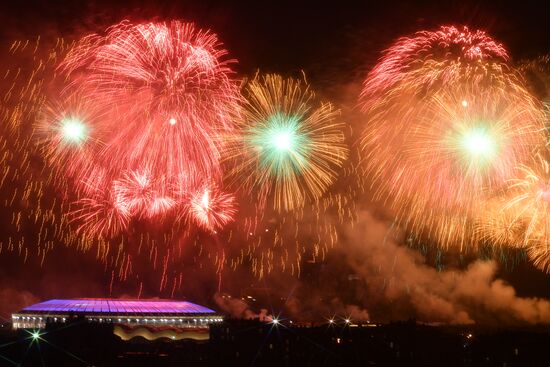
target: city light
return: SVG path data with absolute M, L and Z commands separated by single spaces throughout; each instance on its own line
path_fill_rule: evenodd
M 34 341 L 40 339 L 40 335 L 41 335 L 39 331 L 38 330 L 31 332 L 31 336 L 33 340 Z

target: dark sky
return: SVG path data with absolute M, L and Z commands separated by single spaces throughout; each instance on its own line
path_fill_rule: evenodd
M 462 24 L 485 30 L 506 46 L 513 59 L 529 58 L 549 52 L 548 9 L 544 8 L 543 1 L 331 1 L 231 1 L 188 0 L 184 1 L 33 1 L 3 1 L 0 7 L 0 38 L 3 49 L 15 39 L 34 38 L 39 35 L 44 39 L 54 39 L 59 36 L 76 39 L 83 34 L 99 31 L 126 18 L 134 21 L 151 20 L 182 19 L 194 22 L 217 33 L 232 57 L 238 60 L 237 71 L 241 76 L 253 74 L 257 70 L 295 75 L 301 70 L 305 70 L 314 85 L 323 95 L 337 94 L 340 86 L 361 79 L 378 58 L 381 51 L 396 38 L 423 29 L 431 29 L 443 24 Z M 13 265 L 15 257 L 0 255 L 0 287 L 27 289 L 38 297 L 51 297 L 58 293 L 68 296 L 75 296 L 81 293 L 81 288 L 74 290 L 65 288 L 61 279 L 71 275 L 81 284 L 89 284 L 88 295 L 96 296 L 104 295 L 106 277 L 101 266 L 88 257 L 75 256 L 69 249 L 62 249 L 57 256 L 73 258 L 71 262 L 55 261 L 55 270 Z M 529 295 L 549 295 L 544 289 L 550 289 L 547 277 L 522 264 L 515 272 L 503 276 L 509 280 L 522 285 L 519 291 Z M 28 271 L 37 272 L 29 276 Z
M 270 71 L 285 72 L 298 69 L 320 69 L 319 73 L 343 64 L 354 69 L 367 60 L 375 60 L 381 50 L 397 37 L 421 29 L 428 29 L 444 24 L 464 24 L 483 29 L 505 44 L 513 56 L 519 58 L 532 56 L 548 49 L 547 9 L 541 1 L 315 1 L 222 1 L 202 0 L 191 1 L 4 1 L 1 7 L 1 28 L 5 38 L 10 39 L 18 35 L 28 36 L 54 34 L 68 36 L 86 31 L 96 31 L 123 19 L 142 20 L 181 18 L 194 21 L 217 32 L 233 56 L 239 60 L 240 70 L 245 73 L 258 68 Z

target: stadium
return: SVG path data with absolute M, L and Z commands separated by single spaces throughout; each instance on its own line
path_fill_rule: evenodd
M 41 329 L 46 328 L 48 324 L 61 324 L 84 320 L 91 323 L 114 324 L 114 333 L 126 341 L 138 335 L 150 340 L 164 337 L 175 340 L 184 339 L 208 340 L 208 332 L 210 324 L 223 322 L 223 316 L 208 308 L 187 301 L 156 300 L 108 299 L 102 298 L 83 298 L 79 299 L 53 299 L 31 305 L 12 315 L 12 325 L 14 329 Z

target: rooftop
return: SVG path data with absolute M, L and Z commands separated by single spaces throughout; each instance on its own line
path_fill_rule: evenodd
M 213 314 L 215 311 L 200 305 L 184 301 L 162 300 L 145 300 L 94 298 L 80 298 L 76 299 L 54 299 L 34 304 L 23 309 L 22 313 L 34 312 L 43 313 L 80 313 L 84 314 L 89 313 L 124 314 Z

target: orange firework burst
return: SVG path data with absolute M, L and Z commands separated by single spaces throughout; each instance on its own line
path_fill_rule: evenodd
M 461 247 L 468 246 L 477 240 L 475 221 L 488 199 L 504 186 L 507 180 L 514 177 L 514 167 L 530 160 L 532 150 L 544 142 L 543 127 L 544 115 L 541 106 L 527 91 L 514 71 L 507 66 L 507 55 L 505 49 L 481 31 L 473 32 L 466 28 L 444 27 L 434 32 L 420 32 L 409 38 L 400 39 L 387 52 L 365 81 L 361 102 L 368 119 L 362 140 L 367 171 L 371 179 L 375 198 L 388 203 L 395 209 L 399 221 L 407 228 L 436 241 L 443 247 L 459 243 Z
M 235 164 L 230 170 L 229 176 L 239 181 L 245 188 L 258 190 L 261 203 L 272 197 L 274 208 L 278 211 L 289 211 L 303 206 L 307 197 L 314 199 L 320 197 L 335 180 L 337 170 L 347 158 L 348 151 L 344 141 L 343 124 L 337 120 L 339 113 L 331 104 L 318 102 L 306 82 L 269 74 L 262 76 L 257 76 L 245 86 L 243 93 L 246 100 L 238 124 L 238 133 L 230 140 L 228 157 Z

